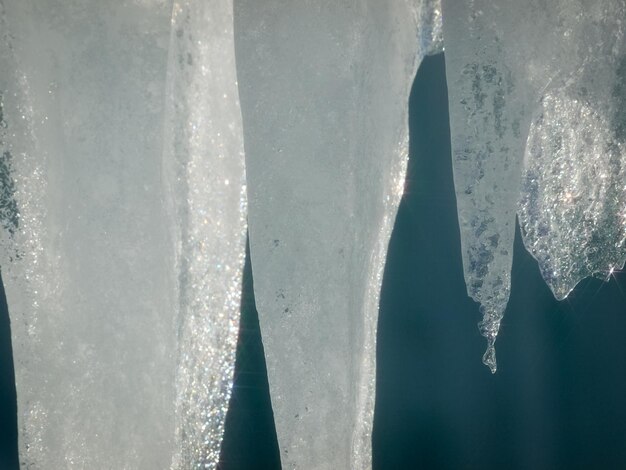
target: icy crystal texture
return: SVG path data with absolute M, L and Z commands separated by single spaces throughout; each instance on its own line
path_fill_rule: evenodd
M 576 6 L 568 4 L 568 9 L 562 13 L 563 33 L 572 44 L 567 48 L 576 51 L 576 55 L 566 56 L 568 75 L 557 73 L 540 97 L 540 105 L 535 109 L 526 149 L 519 218 L 526 247 L 538 261 L 543 276 L 558 299 L 564 299 L 580 280 L 590 275 L 606 278 L 615 268 L 622 268 L 626 258 L 626 1 L 605 1 Z
M 235 75 L 231 1 L 204 3 L 143 0 L 113 2 L 57 0 L 0 0 L 0 223 L 2 227 L 1 263 L 11 313 L 19 413 L 20 457 L 24 468 L 154 469 L 159 468 L 211 468 L 216 466 L 231 387 L 245 241 L 245 195 L 241 127 Z
M 243 142 L 234 57 L 232 0 L 175 2 L 173 13 L 167 97 L 169 105 L 166 120 L 166 147 L 164 155 L 164 174 L 172 193 L 174 220 L 180 221 L 174 236 L 178 282 L 180 344 L 177 383 L 176 453 L 173 464 L 175 469 L 216 468 L 232 386 L 239 319 L 242 275 L 246 240 L 246 204 Z
M 439 8 L 437 3 L 369 0 L 304 2 L 243 0 L 235 2 L 235 38 L 248 174 L 250 248 L 256 298 L 266 357 L 271 394 L 282 463 L 284 469 L 363 469 L 371 466 L 371 433 L 374 399 L 376 327 L 380 286 L 388 241 L 403 187 L 407 155 L 407 111 L 409 90 L 418 64 L 426 53 L 438 52 L 442 46 Z
M 469 295 L 479 302 L 484 316 L 480 329 L 489 341 L 484 361 L 494 372 L 496 368 L 494 344 L 510 292 L 510 273 L 516 213 L 518 209 L 525 244 L 538 260 L 543 274 L 557 296 L 562 299 L 582 277 L 595 272 L 607 272 L 624 261 L 624 72 L 624 1 L 563 0 L 549 1 L 443 0 L 443 6 L 454 169 L 466 281 Z

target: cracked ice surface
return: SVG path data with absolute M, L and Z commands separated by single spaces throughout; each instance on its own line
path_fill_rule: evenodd
M 562 299 L 580 279 L 595 272 L 605 273 L 624 262 L 624 25 L 625 2 L 621 0 L 603 2 L 566 0 L 547 2 L 536 0 L 527 2 L 480 0 L 459 2 L 444 0 L 444 28 L 450 103 L 454 172 L 462 242 L 465 276 L 469 295 L 481 304 L 483 315 L 481 330 L 489 341 L 484 361 L 494 372 L 496 367 L 494 344 L 509 295 L 515 216 L 518 210 L 525 244 L 539 262 L 541 271 L 557 297 Z
M 235 3 L 235 38 L 248 174 L 250 247 L 256 298 L 266 357 L 273 408 L 283 468 L 368 468 L 371 464 L 371 431 L 374 401 L 376 324 L 380 286 L 388 241 L 403 188 L 407 156 L 408 95 L 415 71 L 424 54 L 440 51 L 442 43 L 438 3 L 366 0 L 351 2 L 301 2 L 241 0 Z

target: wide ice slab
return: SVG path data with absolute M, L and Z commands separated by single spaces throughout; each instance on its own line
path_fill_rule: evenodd
M 176 338 L 173 291 L 170 281 L 173 265 L 167 232 L 170 224 L 163 206 L 160 171 L 165 79 L 171 10 L 169 2 L 147 1 L 110 2 L 6 0 L 0 3 L 0 91 L 2 95 L 2 162 L 10 161 L 16 215 L 12 237 L 3 239 L 2 266 L 11 316 L 19 412 L 20 456 L 23 467 L 40 469 L 165 468 L 170 464 L 174 441 L 174 381 Z
M 282 462 L 284 469 L 365 469 L 371 465 L 371 430 L 374 400 L 376 327 L 380 286 L 388 240 L 403 187 L 407 155 L 408 94 L 415 71 L 424 54 L 441 48 L 440 13 L 436 3 L 373 0 L 304 2 L 242 0 L 235 3 L 235 36 L 248 176 L 250 246 L 256 298 L 264 344 L 274 414 Z
M 541 270 L 557 297 L 562 298 L 583 277 L 597 271 L 607 271 L 624 261 L 623 208 L 623 166 L 624 38 L 623 33 L 624 1 L 544 1 L 444 0 L 443 5 L 454 171 L 466 282 L 469 295 L 480 303 L 484 317 L 480 327 L 489 344 L 484 359 L 494 372 L 496 367 L 494 345 L 510 291 L 510 273 L 516 211 L 520 210 L 520 222 L 526 245 L 539 261 Z
M 21 463 L 31 468 L 167 468 L 214 468 L 217 464 L 232 382 L 238 326 L 242 268 L 245 255 L 246 209 L 243 146 L 234 57 L 232 1 L 211 2 L 136 1 L 113 5 L 90 2 L 1 2 L 0 85 L 0 143 L 2 147 L 0 209 L 5 277 L 13 325 L 20 420 Z

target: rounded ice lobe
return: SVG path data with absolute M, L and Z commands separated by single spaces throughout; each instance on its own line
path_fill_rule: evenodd
M 585 93 L 578 89 L 576 93 L 558 92 L 546 96 L 542 101 L 540 110 L 532 121 L 525 156 L 525 168 L 519 212 L 519 219 L 527 248 L 538 261 L 543 276 L 557 299 L 564 299 L 580 280 L 592 274 L 606 278 L 616 267 L 621 267 L 626 259 L 626 150 L 623 138 L 614 124 L 611 100 L 596 107 L 584 97 Z

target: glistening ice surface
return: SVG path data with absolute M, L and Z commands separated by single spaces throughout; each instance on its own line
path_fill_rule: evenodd
M 152 0 L 118 2 L 76 1 L 22 1 L 0 0 L 0 224 L 2 228 L 2 266 L 11 316 L 18 399 L 21 464 L 27 468 L 131 469 L 214 468 L 217 462 L 232 381 L 245 243 L 245 191 L 241 126 L 234 60 L 231 2 L 172 2 Z
M 526 246 L 538 261 L 543 276 L 558 299 L 564 299 L 580 280 L 590 275 L 606 278 L 615 269 L 621 268 L 626 260 L 626 41 L 625 32 L 626 2 L 611 1 L 572 9 L 562 14 L 564 34 L 574 43 L 567 48 L 578 52 L 574 57 L 568 57 L 570 73 L 552 78 L 541 97 L 532 122 L 526 150 L 519 218 Z
M 470 296 L 480 303 L 484 317 L 480 328 L 489 341 L 484 361 L 494 372 L 496 367 L 494 344 L 510 291 L 510 274 L 515 218 L 518 208 L 525 244 L 538 260 L 544 276 L 558 298 L 564 297 L 582 277 L 596 272 L 605 273 L 624 262 L 624 112 L 624 1 L 563 0 L 548 2 L 536 0 L 526 2 L 485 0 L 465 1 L 443 0 L 444 22 L 454 168 L 466 283 Z
M 235 2 L 235 38 L 245 141 L 248 179 L 250 248 L 256 298 L 264 344 L 273 409 L 283 469 L 363 469 L 371 466 L 371 433 L 374 399 L 376 326 L 380 285 L 388 241 L 403 187 L 407 155 L 408 94 L 416 69 L 424 54 L 441 49 L 440 13 L 436 3 L 373 0 L 304 2 L 242 0 Z
M 246 221 L 246 201 L 243 144 L 234 55 L 232 2 L 228 0 L 207 2 L 199 1 L 176 2 L 173 9 L 170 59 L 168 73 L 168 111 L 166 119 L 166 147 L 163 161 L 165 178 L 171 191 L 175 228 L 174 238 L 178 292 L 179 304 L 179 349 L 176 408 L 176 453 L 173 463 L 174 469 L 215 468 L 218 461 L 226 414 L 231 393 L 239 320 L 242 271 L 245 257 Z

